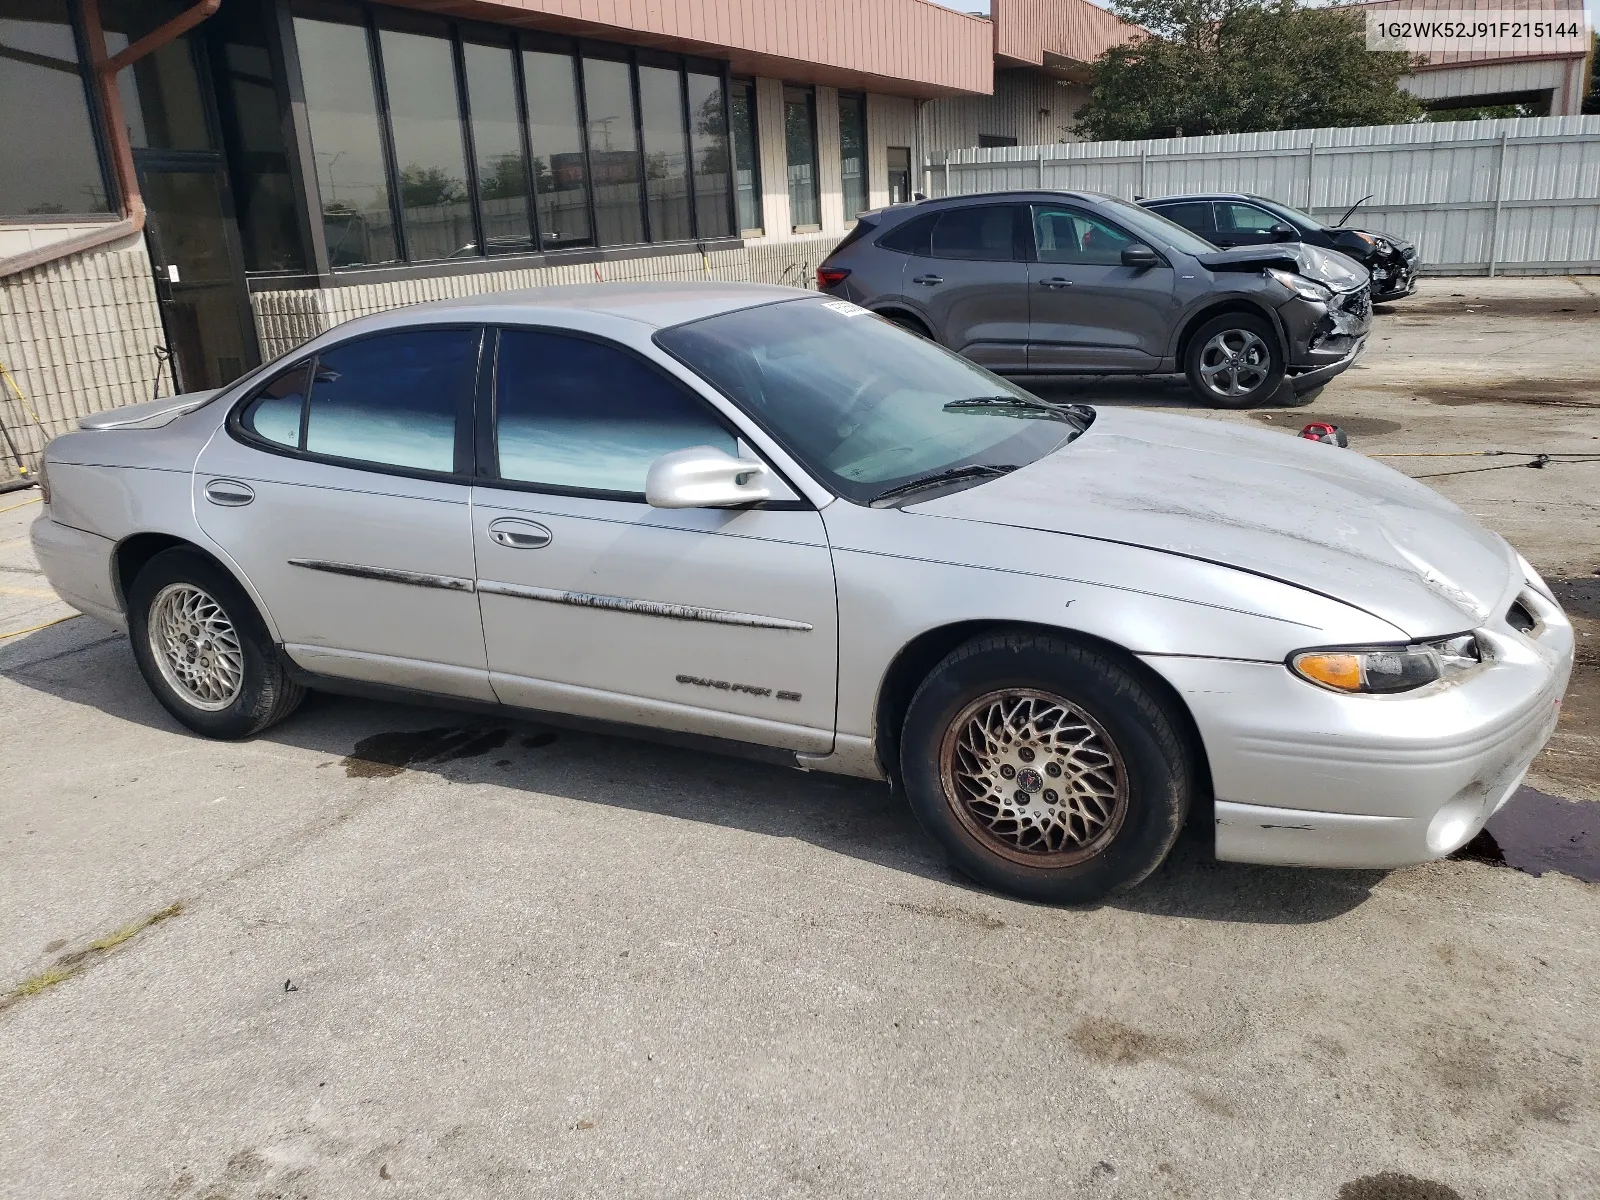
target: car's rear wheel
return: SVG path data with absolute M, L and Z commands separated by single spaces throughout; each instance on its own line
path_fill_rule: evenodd
M 1086 903 L 1139 883 L 1162 863 L 1184 824 L 1192 789 L 1193 766 L 1175 721 L 1160 698 L 1112 655 L 1062 638 L 1020 633 L 979 638 L 950 653 L 921 684 L 908 709 L 901 742 L 901 770 L 913 811 L 961 872 L 996 889 L 1051 903 Z
M 1226 313 L 1203 324 L 1189 340 L 1185 356 L 1185 371 L 1193 392 L 1203 402 L 1222 408 L 1243 408 L 1265 401 L 1277 392 L 1286 371 L 1276 332 L 1265 318 L 1238 312 Z
M 158 553 L 140 570 L 129 589 L 129 631 L 136 661 L 149 687 L 167 710 L 188 728 L 212 738 L 235 739 L 251 736 L 288 716 L 302 700 L 305 690 L 289 679 L 281 656 L 252 602 L 233 578 L 199 552 L 179 547 Z
M 932 340 L 932 333 L 920 319 L 905 313 L 897 312 L 881 314 L 891 323 L 923 339 Z

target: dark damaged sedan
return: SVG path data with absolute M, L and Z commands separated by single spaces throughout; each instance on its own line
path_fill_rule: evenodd
M 1360 204 L 1352 205 L 1334 225 L 1325 225 L 1313 216 L 1268 198 L 1247 194 L 1178 195 L 1140 203 L 1223 248 L 1296 241 L 1337 251 L 1358 261 L 1369 270 L 1374 303 L 1406 298 L 1415 291 L 1420 262 L 1415 245 L 1399 235 L 1347 227 L 1345 223 Z
M 1008 374 L 1184 374 L 1200 400 L 1219 407 L 1244 407 L 1269 400 L 1287 383 L 1295 392 L 1307 392 L 1348 368 L 1363 351 L 1372 313 L 1367 272 L 1353 260 L 1309 245 L 1285 243 L 1225 250 L 1139 205 L 1092 193 L 1029 191 L 948 198 L 868 212 L 818 269 L 818 288 L 867 308 L 998 372 Z

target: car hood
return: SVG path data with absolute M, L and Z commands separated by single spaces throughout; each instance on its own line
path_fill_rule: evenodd
M 1336 291 L 1349 291 L 1368 283 L 1368 272 L 1359 264 L 1341 253 L 1298 242 L 1287 242 L 1238 247 L 1195 256 L 1199 262 L 1212 272 L 1232 272 L 1260 270 L 1274 266 L 1289 270 L 1326 285 Z
M 1090 430 L 1056 452 L 1007 476 L 914 506 L 914 512 L 1119 542 L 1216 563 L 1289 583 L 1337 599 L 1387 621 L 1410 637 L 1442 636 L 1475 627 L 1505 596 L 1519 568 L 1512 548 L 1437 493 L 1355 452 L 1274 432 L 1179 416 L 1100 408 Z M 1063 566 L 1072 551 L 1063 544 Z

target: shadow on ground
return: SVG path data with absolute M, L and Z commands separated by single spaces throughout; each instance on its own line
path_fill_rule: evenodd
M 482 716 L 314 693 L 294 716 L 260 736 L 260 740 L 328 756 L 307 771 L 333 768 L 371 788 L 402 786 L 407 772 L 444 774 L 456 782 L 495 785 L 787 838 L 968 891 L 983 889 L 952 872 L 936 846 L 922 833 L 901 797 L 884 785 L 615 736 L 571 731 L 528 718 Z M 1329 920 L 1359 906 L 1383 872 L 1313 871 L 1218 863 L 1212 858 L 1203 819 L 1184 836 L 1164 867 L 1134 891 L 1106 903 L 1124 911 L 1227 922 L 1299 924 Z M 0 658 L 0 675 L 23 687 L 147 728 L 157 737 L 192 738 L 158 705 L 139 675 L 125 638 L 85 618 L 52 629 L 48 644 L 30 645 L 39 634 L 12 644 Z M 228 755 L 228 744 L 216 744 L 217 754 Z

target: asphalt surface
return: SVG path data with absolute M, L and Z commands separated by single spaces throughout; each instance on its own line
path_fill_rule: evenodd
M 182 733 L 144 689 L 124 639 L 81 617 L 0 641 L 0 1195 L 8 1197 L 967 1197 L 1578 1198 L 1600 1194 L 1600 887 L 1549 869 L 1549 852 L 1588 862 L 1600 789 L 1599 464 L 1503 469 L 1433 481 L 1567 585 L 1585 656 L 1559 732 L 1529 781 L 1578 822 L 1523 821 L 1523 869 L 1457 860 L 1394 872 L 1323 872 L 1217 865 L 1194 840 L 1137 893 L 1091 909 L 1049 909 L 986 894 L 956 879 L 887 789 L 639 743 L 324 696 L 250 744 L 213 744 Z M 1379 318 L 1371 356 L 1301 409 L 1216 416 L 1296 428 L 1309 414 L 1343 420 L 1360 450 L 1385 453 L 1598 447 L 1600 282 L 1438 280 Z M 68 614 L 37 573 L 24 537 L 34 492 L 0 498 L 0 635 Z M 1101 401 L 1186 406 L 1177 391 L 1074 386 Z M 1414 475 L 1499 461 L 1391 459 Z

